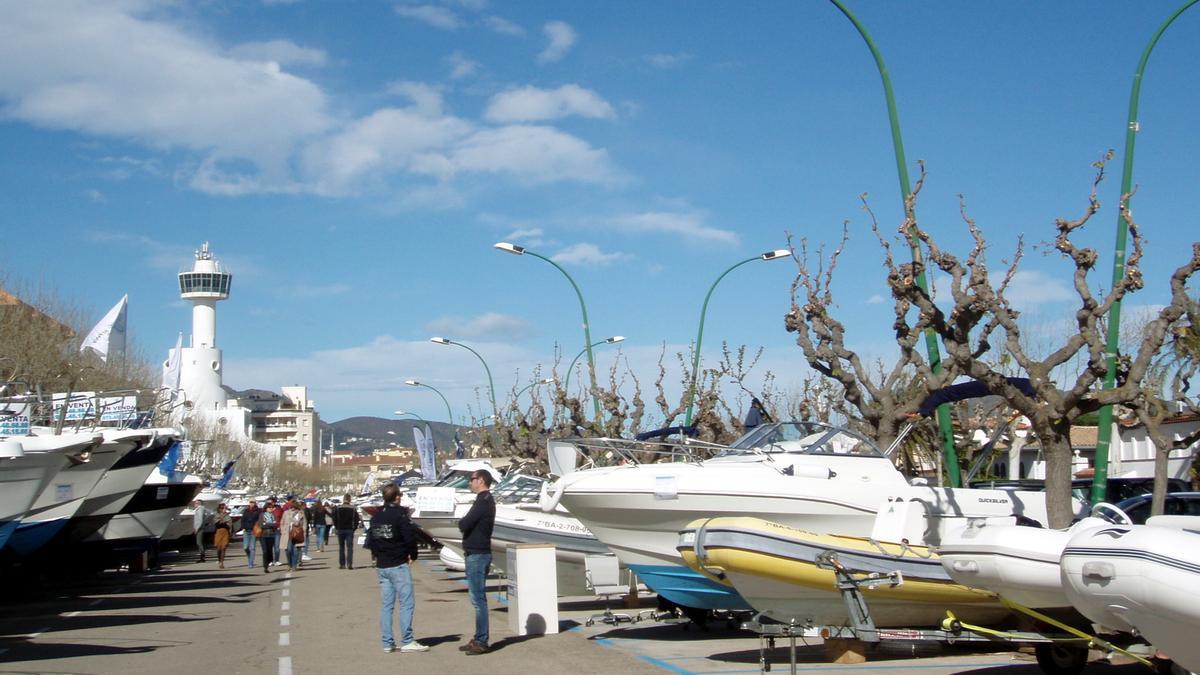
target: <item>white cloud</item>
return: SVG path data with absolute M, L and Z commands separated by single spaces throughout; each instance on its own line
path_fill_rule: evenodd
M 440 87 L 419 82 L 403 81 L 390 83 L 386 89 L 387 93 L 402 96 L 410 100 L 413 105 L 413 111 L 422 115 L 430 117 L 442 116 L 443 112 L 443 97 Z
M 535 246 L 543 242 L 544 232 L 542 228 L 519 228 L 502 237 L 502 240 L 515 243 L 522 245 Z
M 662 69 L 670 69 L 679 67 L 694 58 L 692 54 L 684 52 L 670 54 L 664 53 L 648 55 L 645 59 L 646 63 L 655 68 Z
M 500 34 L 521 37 L 525 35 L 525 29 L 519 25 L 513 22 L 498 16 L 489 16 L 484 19 L 485 25 L 493 31 Z
M 457 15 L 447 8 L 431 5 L 397 5 L 394 9 L 398 15 L 419 21 L 436 28 L 447 30 L 457 30 L 460 24 Z
M 883 304 L 885 302 L 885 298 L 879 294 L 873 294 L 866 300 L 866 304 L 873 305 Z
M 615 116 L 612 106 L 596 93 L 573 84 L 550 90 L 529 86 L 511 89 L 496 95 L 490 101 L 484 114 L 485 118 L 498 122 L 525 122 L 551 120 L 573 115 L 591 118 L 608 119 Z
M 652 212 L 620 215 L 612 219 L 610 223 L 613 227 L 630 232 L 666 233 L 695 242 L 735 245 L 739 242 L 737 233 L 704 225 L 700 215 L 692 213 Z
M 0 69 L 0 100 L 5 101 L 3 116 L 38 126 L 136 141 L 162 148 L 183 148 L 203 152 L 211 158 L 241 158 L 250 161 L 269 183 L 286 172 L 288 156 L 297 142 L 328 130 L 331 125 L 325 94 L 313 83 L 282 71 L 277 65 L 226 56 L 219 47 L 168 24 L 140 18 L 147 5 L 79 2 L 75 3 L 19 3 L 8 6 L 0 26 L 0 62 L 24 65 Z
M 454 166 L 457 170 L 484 173 L 506 173 L 523 182 L 532 183 L 548 183 L 567 180 L 589 183 L 614 183 L 621 179 L 609 160 L 607 151 L 593 148 L 580 139 L 552 128 L 541 126 L 515 125 L 478 131 L 458 144 L 451 157 Z
M 548 45 L 537 57 L 538 63 L 548 63 L 560 60 L 574 44 L 577 38 L 577 32 L 568 24 L 561 21 L 552 21 L 544 24 L 543 31 L 549 41 Z
M 556 262 L 599 267 L 630 258 L 626 253 L 605 253 L 596 245 L 588 243 L 579 243 L 563 249 L 550 257 Z
M 104 195 L 100 190 L 94 189 L 89 189 L 84 191 L 84 195 L 91 201 L 95 203 L 104 203 L 107 201 Z
M 469 58 L 459 51 L 455 51 L 445 59 L 450 67 L 451 71 L 450 75 L 451 79 L 462 79 L 475 74 L 479 67 L 479 63 Z
M 1029 310 L 1048 303 L 1068 302 L 1078 297 L 1071 286 L 1065 280 L 1051 277 L 1037 270 L 1018 270 L 1015 275 L 1006 293 L 1008 300 L 1017 310 Z M 1001 278 L 993 277 L 993 284 L 998 284 Z
M 536 333 L 531 322 L 509 315 L 488 312 L 475 317 L 467 318 L 456 316 L 447 316 L 436 318 L 425 325 L 425 329 L 430 333 L 445 336 L 452 340 L 467 339 L 480 339 L 496 341 L 514 341 L 527 339 Z
M 264 42 L 249 42 L 234 47 L 229 50 L 230 55 L 239 59 L 273 62 L 282 65 L 307 65 L 322 66 L 327 62 L 327 54 L 322 50 L 302 47 L 286 40 L 273 40 Z

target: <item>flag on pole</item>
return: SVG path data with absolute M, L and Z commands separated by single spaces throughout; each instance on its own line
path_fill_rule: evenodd
M 170 392 L 172 396 L 180 388 L 181 380 L 181 362 L 182 334 L 180 331 L 175 348 L 169 350 L 168 359 L 163 363 L 162 384 L 162 388 Z
M 123 355 L 126 349 L 127 293 L 85 337 L 80 348 L 81 353 L 89 349 L 98 354 L 103 361 L 107 362 L 110 353 Z
M 414 438 L 421 464 L 421 469 L 422 475 L 426 478 L 432 478 L 437 476 L 436 457 L 435 446 L 432 433 L 427 423 L 423 434 L 417 426 L 413 427 Z

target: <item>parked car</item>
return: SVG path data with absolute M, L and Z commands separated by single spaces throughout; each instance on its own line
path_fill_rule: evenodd
M 1200 492 L 1177 492 L 1166 494 L 1163 515 L 1177 515 L 1200 516 Z M 1152 495 L 1148 494 L 1142 494 L 1119 502 L 1115 505 L 1124 511 L 1135 524 L 1144 524 L 1151 514 Z
M 1153 478 L 1143 477 L 1110 477 L 1107 482 L 1105 502 L 1114 503 L 1144 494 L 1149 494 L 1153 488 Z M 994 489 L 1011 488 L 1025 490 L 1044 490 L 1044 482 L 1039 479 L 991 479 L 972 481 L 970 487 Z M 1088 478 L 1072 480 L 1072 496 L 1081 501 L 1090 503 L 1092 480 Z M 1183 492 L 1190 489 L 1188 482 L 1181 479 L 1167 479 L 1167 493 Z

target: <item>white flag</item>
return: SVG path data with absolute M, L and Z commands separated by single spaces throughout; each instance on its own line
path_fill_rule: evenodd
M 96 353 L 106 362 L 110 353 L 118 354 L 124 354 L 126 346 L 126 324 L 128 295 L 126 293 L 122 298 L 86 336 L 81 344 L 80 353 L 90 349 Z
M 423 477 L 428 478 L 433 478 L 437 476 L 435 447 L 432 433 L 427 423 L 423 434 L 421 429 L 414 425 L 413 429 L 414 439 L 421 465 L 421 469 Z
M 163 363 L 162 384 L 162 388 L 171 392 L 175 392 L 180 388 L 181 380 L 181 363 L 182 333 L 180 332 L 174 349 L 169 350 L 168 359 Z

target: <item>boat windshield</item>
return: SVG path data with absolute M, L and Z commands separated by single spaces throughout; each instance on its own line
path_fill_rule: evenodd
M 542 478 L 519 473 L 507 476 L 497 485 L 491 489 L 496 501 L 500 503 L 518 503 L 535 501 L 539 498 L 542 484 L 546 481 Z
M 738 454 L 748 451 L 771 453 L 785 452 L 789 453 L 843 455 L 874 457 L 885 457 L 884 453 L 868 439 L 844 427 L 837 427 L 817 422 L 806 421 L 802 422 L 794 421 L 766 424 L 753 428 L 732 444 L 730 452 L 722 454 Z

